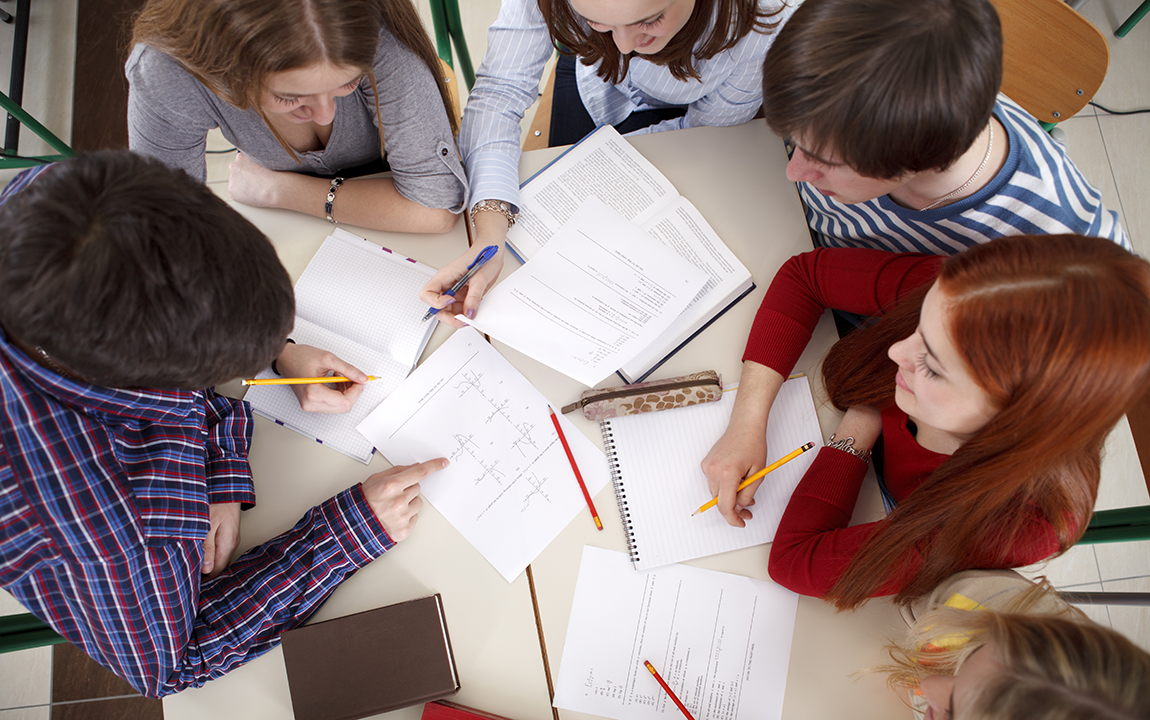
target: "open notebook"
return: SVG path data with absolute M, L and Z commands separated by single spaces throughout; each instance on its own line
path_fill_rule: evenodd
M 645 414 L 622 416 L 601 421 L 601 429 L 633 565 L 640 570 L 771 542 L 790 496 L 817 453 L 807 452 L 768 474 L 755 495 L 754 517 L 744 529 L 729 526 L 715 507 L 694 517 L 692 513 L 712 497 L 699 464 L 726 429 L 734 402 L 735 390 L 727 390 L 719 401 Z M 821 447 L 821 430 L 806 376 L 785 381 L 772 407 L 767 427 L 768 464 L 810 441 Z
M 365 389 L 349 413 L 334 415 L 303 412 L 293 391 L 286 386 L 252 386 L 245 397 L 257 413 L 366 464 L 372 457 L 373 445 L 355 427 L 412 372 L 437 323 L 421 321 L 428 307 L 419 303 L 417 295 L 436 270 L 338 228 L 324 242 L 295 285 L 296 321 L 290 337 L 298 343 L 312 345 L 329 351 L 368 374 L 381 378 L 366 384 Z M 276 377 L 269 369 L 259 374 L 259 378 Z

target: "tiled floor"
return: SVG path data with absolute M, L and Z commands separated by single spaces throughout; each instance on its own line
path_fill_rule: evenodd
M 1150 258 L 1150 115 L 1114 116 L 1090 108 L 1061 124 L 1069 152 L 1089 179 L 1102 191 L 1107 206 L 1118 211 L 1137 252 Z M 70 91 L 74 66 L 75 0 L 59 0 L 53 3 L 35 3 L 25 107 L 61 137 L 69 137 L 71 124 Z M 1095 101 L 1114 110 L 1150 107 L 1150 18 L 1123 39 L 1113 38 L 1112 31 L 1135 9 L 1141 0 L 1092 0 L 1082 11 L 1110 39 L 1111 69 Z M 1150 591 L 1150 543 L 1144 542 L 1076 547 L 1062 557 L 1027 570 L 1032 575 L 1045 574 L 1056 586 L 1083 590 Z M 0 720 L 40 720 L 90 716 L 96 705 L 53 705 L 52 671 L 53 651 L 45 648 L 0 656 Z M 1122 422 L 1108 442 L 1098 509 L 1150 504 L 1147 490 L 1127 426 Z M 1150 651 L 1150 608 L 1086 607 L 1090 617 L 1125 634 Z M 467 0 L 459 4 L 471 53 L 477 64 L 486 47 L 486 28 L 498 13 L 499 0 Z M 7 78 L 11 44 L 11 28 L 0 26 L 0 78 Z M 21 611 L 20 606 L 0 590 L 0 615 Z M 209 172 L 213 180 L 225 181 L 227 158 L 220 158 Z M 48 152 L 33 139 L 22 140 L 24 152 Z M 426 0 L 418 2 L 430 27 Z M 0 185 L 14 173 L 0 173 Z M 127 718 L 126 708 L 112 713 Z M 107 697 L 107 691 L 86 697 Z

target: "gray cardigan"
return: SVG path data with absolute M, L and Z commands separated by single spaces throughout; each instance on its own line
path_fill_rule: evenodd
M 322 151 L 297 153 L 298 162 L 286 152 L 254 109 L 240 111 L 213 94 L 172 58 L 150 46 L 137 44 L 124 67 L 129 83 L 128 121 L 130 149 L 182 169 L 203 182 L 206 177 L 205 152 L 207 131 L 218 126 L 226 139 L 255 161 L 270 170 L 314 173 L 326 176 L 379 159 L 380 155 L 375 102 L 369 81 L 365 77 L 353 93 L 336 99 L 336 109 L 330 141 Z M 406 198 L 429 208 L 445 208 L 457 213 L 466 207 L 466 181 L 449 122 L 430 69 L 385 29 L 381 32 L 373 69 L 380 94 L 380 120 L 386 140 L 387 155 L 396 188 Z

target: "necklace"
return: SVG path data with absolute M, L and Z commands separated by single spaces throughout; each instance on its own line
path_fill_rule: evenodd
M 54 360 L 42 347 L 36 345 L 35 349 L 38 354 L 47 364 L 51 370 L 61 375 L 68 375 L 69 373 L 57 363 Z
M 989 139 L 986 153 L 981 163 L 970 178 L 960 187 L 925 207 L 921 208 L 920 212 L 922 212 L 933 209 L 945 201 L 957 195 L 969 187 L 976 179 L 987 164 L 991 156 L 993 145 L 993 119 L 989 124 Z

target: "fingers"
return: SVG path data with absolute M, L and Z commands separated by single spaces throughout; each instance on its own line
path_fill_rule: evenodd
M 488 290 L 497 282 L 503 266 L 503 250 L 501 246 L 494 256 L 475 273 L 463 288 L 459 289 L 454 297 L 446 293 L 467 273 L 468 268 L 485 247 L 478 243 L 466 253 L 442 268 L 422 289 L 419 296 L 421 301 L 431 307 L 440 309 L 435 318 L 453 327 L 463 327 L 465 323 L 455 318 L 455 314 L 462 314 L 469 319 L 474 319 L 480 302 Z
M 398 466 L 372 476 L 362 484 L 366 499 L 388 535 L 395 542 L 403 541 L 409 534 L 423 505 L 420 494 L 420 482 L 434 472 L 448 466 L 447 458 L 436 459 L 409 466 Z
M 214 570 L 215 550 L 215 540 L 216 530 L 214 527 L 205 539 L 203 545 L 204 556 L 203 557 L 201 572 L 205 575 L 209 575 Z

